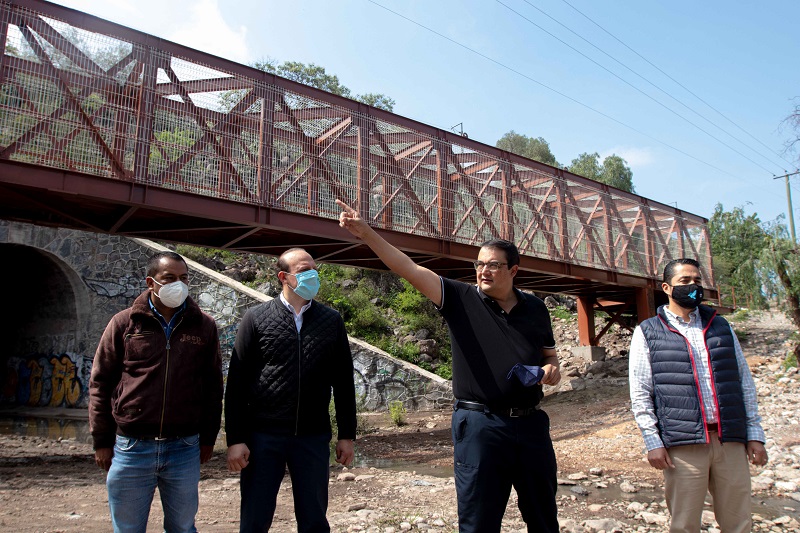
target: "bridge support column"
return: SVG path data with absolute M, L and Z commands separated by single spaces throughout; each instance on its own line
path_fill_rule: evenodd
M 596 299 L 592 297 L 579 296 L 577 300 L 578 317 L 579 337 L 580 346 L 595 346 L 595 323 L 594 306 Z
M 646 319 L 655 316 L 655 302 L 653 289 L 648 287 L 636 289 L 637 322 L 641 322 Z

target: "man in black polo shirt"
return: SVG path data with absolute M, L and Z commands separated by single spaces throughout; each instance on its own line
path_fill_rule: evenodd
M 453 388 L 456 401 L 452 421 L 454 463 L 460 532 L 499 533 L 512 486 L 517 490 L 519 508 L 530 532 L 558 532 L 556 493 L 556 459 L 549 433 L 549 417 L 538 407 L 543 394 L 541 384 L 556 385 L 561 379 L 549 315 L 542 301 L 513 287 L 513 279 L 519 268 L 519 256 L 516 246 L 508 241 L 495 240 L 482 244 L 476 263 L 477 286 L 443 278 L 426 268 L 416 264 L 406 255 L 379 236 L 352 208 L 337 200 L 342 209 L 340 225 L 365 242 L 391 270 L 407 280 L 438 307 L 449 327 L 453 356 Z

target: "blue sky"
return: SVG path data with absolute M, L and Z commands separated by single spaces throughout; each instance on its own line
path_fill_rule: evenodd
M 471 139 L 493 145 L 508 130 L 546 139 L 559 162 L 567 166 L 581 152 L 615 153 L 629 161 L 637 194 L 710 218 L 716 202 L 728 209 L 739 206 L 767 221 L 787 212 L 785 181 L 773 178 L 800 166 L 797 154 L 780 154 L 793 132 L 781 123 L 800 100 L 800 45 L 796 29 L 800 8 L 798 0 L 670 1 L 617 0 L 606 2 L 583 0 L 238 0 L 234 3 L 215 0 L 62 0 L 58 3 L 243 64 L 267 58 L 319 64 L 356 93 L 377 92 L 392 96 L 398 114 L 447 130 L 460 123 Z M 800 175 L 791 178 L 795 217 L 800 221 Z

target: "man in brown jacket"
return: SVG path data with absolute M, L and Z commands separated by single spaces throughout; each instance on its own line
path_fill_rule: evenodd
M 210 460 L 221 420 L 223 385 L 218 334 L 215 322 L 188 295 L 188 266 L 181 256 L 173 252 L 160 252 L 150 258 L 147 268 L 147 290 L 136 299 L 131 307 L 115 315 L 108 325 L 98 346 L 91 373 L 89 415 L 97 465 L 108 471 L 107 484 L 112 521 L 116 533 L 145 532 L 154 490 L 158 486 L 164 512 L 164 528 L 167 533 L 195 533 L 194 519 L 198 506 L 198 488 L 200 464 Z

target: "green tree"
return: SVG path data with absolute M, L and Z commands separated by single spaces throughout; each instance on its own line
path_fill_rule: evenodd
M 780 215 L 776 221 L 762 225 L 767 236 L 761 253 L 761 257 L 769 274 L 766 279 L 765 285 L 768 291 L 774 295 L 796 327 L 800 331 L 800 250 L 794 239 L 789 236 L 789 232 Z M 784 121 L 793 131 L 793 138 L 786 143 L 786 152 L 795 152 L 800 144 L 800 104 L 795 104 L 794 109 Z M 794 357 L 796 361 L 800 357 L 800 342 L 794 348 Z
M 356 96 L 356 100 L 376 108 L 392 111 L 396 102 L 391 98 L 383 94 L 377 93 L 367 93 L 365 94 Z
M 605 158 L 603 162 L 603 169 L 600 181 L 618 189 L 624 190 L 630 192 L 634 192 L 634 188 L 632 179 L 633 175 L 632 170 L 627 166 L 627 162 L 621 157 L 614 154 Z
M 571 172 L 628 192 L 635 192 L 633 181 L 633 175 L 632 171 L 623 158 L 615 154 L 610 155 L 600 162 L 600 155 L 596 152 L 594 153 L 583 153 L 573 160 L 569 168 L 570 173 Z
M 569 171 L 575 174 L 577 174 L 596 181 L 601 181 L 602 173 L 602 166 L 599 153 L 596 152 L 591 154 L 587 153 L 583 153 L 573 160 L 569 167 Z
M 380 93 L 368 93 L 361 95 L 353 95 L 351 90 L 342 84 L 337 76 L 326 72 L 325 68 L 312 63 L 306 64 L 301 62 L 289 61 L 280 64 L 272 58 L 266 58 L 251 64 L 254 68 L 275 74 L 284 78 L 338 95 L 356 100 L 375 107 L 389 111 L 393 110 L 395 102 L 392 98 Z
M 800 330 L 800 250 L 797 245 L 789 236 L 786 226 L 779 221 L 765 227 L 765 232 L 767 236 L 761 257 L 771 274 L 771 280 L 777 280 L 777 299 L 797 329 Z M 800 358 L 800 342 L 794 348 L 794 358 Z
M 708 224 L 714 263 L 714 272 L 717 284 L 723 297 L 722 305 L 732 305 L 734 296 L 740 306 L 744 303 L 749 307 L 760 309 L 767 308 L 767 298 L 763 291 L 764 280 L 766 275 L 761 257 L 761 252 L 767 235 L 757 215 L 746 216 L 742 207 L 737 207 L 727 213 L 719 202 Z
M 505 134 L 496 142 L 496 147 L 521 156 L 553 166 L 560 166 L 550 149 L 549 143 L 542 137 L 533 138 L 516 132 L 512 130 Z

